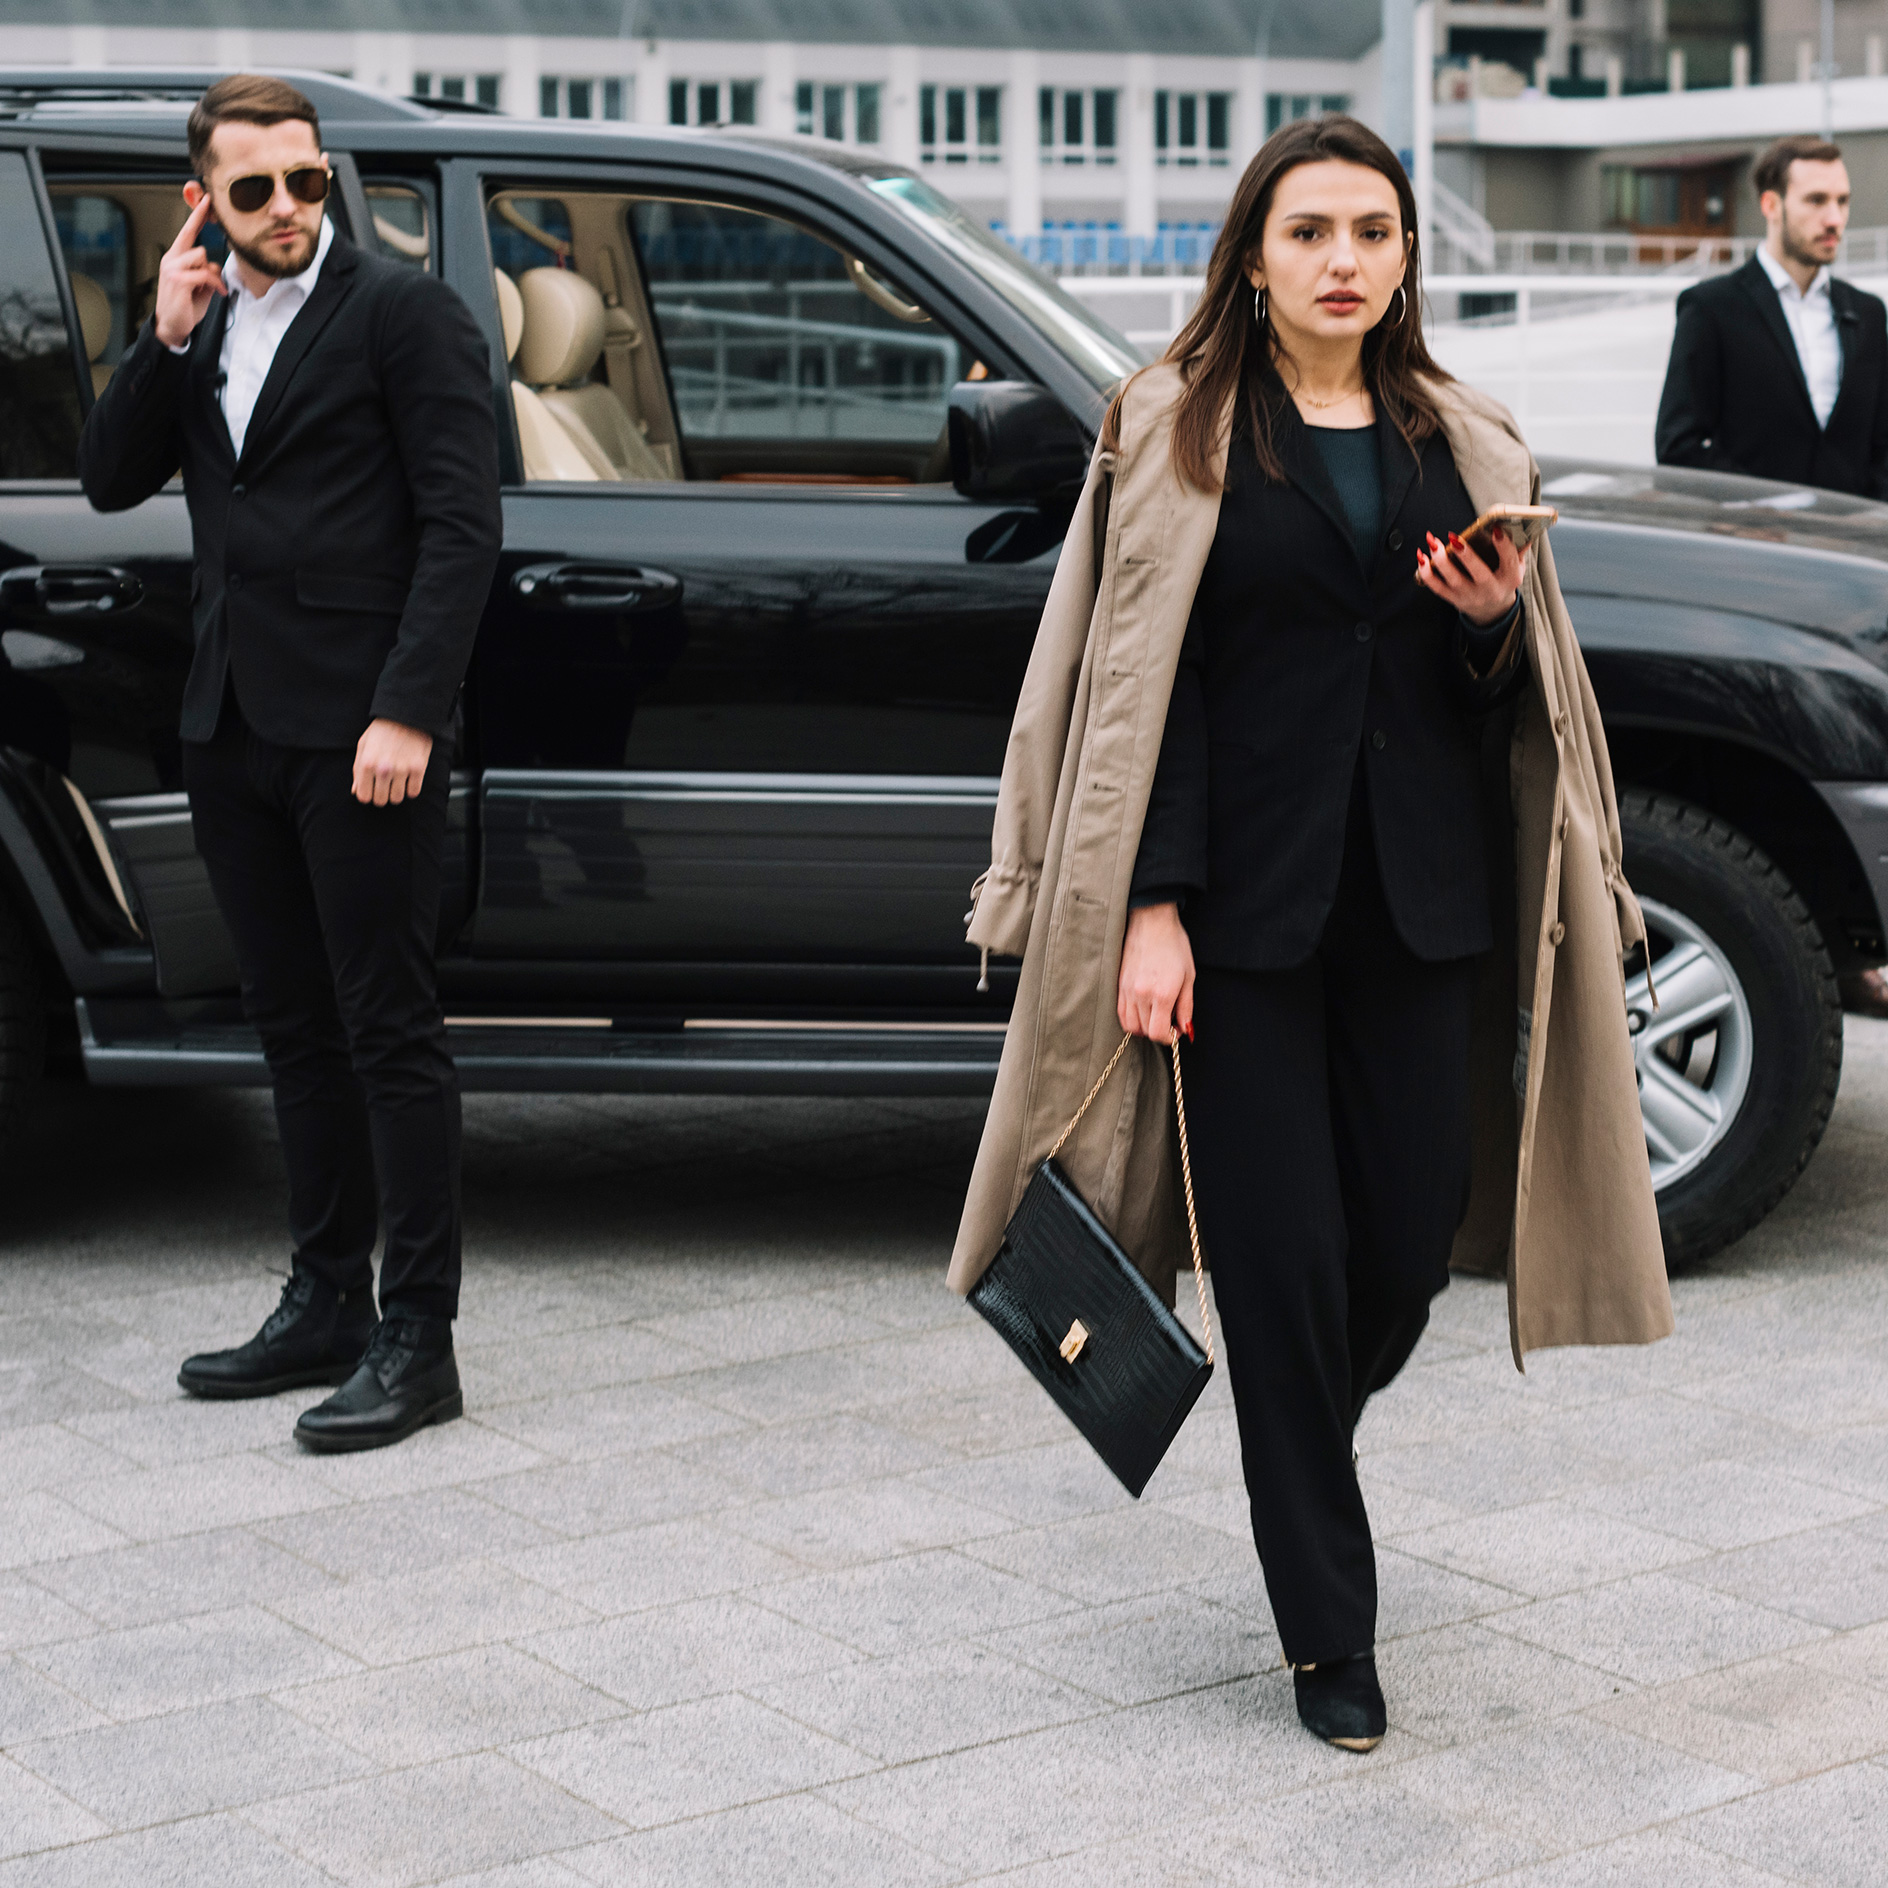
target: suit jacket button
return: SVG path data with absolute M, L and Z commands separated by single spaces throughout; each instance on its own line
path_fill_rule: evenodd
M 1380 729 L 1373 732 L 1371 736 L 1371 744 L 1374 749 L 1381 751 L 1387 746 L 1387 737 L 1386 732 Z
M 227 587 L 234 592 L 241 589 L 243 580 L 239 573 L 232 573 L 227 578 Z
M 1401 550 L 1404 540 L 1400 529 L 1393 529 L 1388 536 L 1388 546 L 1392 551 Z
M 235 499 L 242 499 L 246 494 L 246 487 L 243 483 L 239 482 L 233 485 L 231 489 L 231 496 Z
M 1372 634 L 1372 626 L 1367 622 L 1360 621 L 1356 624 L 1354 632 L 1356 640 L 1361 643 L 1368 642 Z

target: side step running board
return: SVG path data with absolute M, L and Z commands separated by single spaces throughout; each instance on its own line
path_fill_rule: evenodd
M 993 1085 L 1003 1042 L 1001 1027 L 862 1025 L 770 1027 L 763 1022 L 645 1031 L 543 1022 L 515 1025 L 475 1021 L 449 1027 L 450 1046 L 466 1091 L 899 1096 L 988 1095 Z M 101 1086 L 266 1086 L 269 1078 L 258 1040 L 246 1024 L 221 1020 L 180 1023 L 159 1003 L 80 998 L 75 1007 L 87 1078 Z

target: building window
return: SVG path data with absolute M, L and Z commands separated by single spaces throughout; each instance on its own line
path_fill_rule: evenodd
M 598 119 L 620 121 L 626 118 L 630 101 L 633 97 L 633 81 L 621 78 L 543 77 L 539 83 L 539 112 L 541 117 L 580 120 Z
M 712 127 L 722 125 L 753 125 L 757 123 L 759 81 L 696 81 L 679 79 L 671 81 L 669 88 L 669 123 L 676 126 Z
M 416 97 L 458 102 L 467 101 L 495 109 L 499 107 L 501 95 L 501 74 L 437 74 L 429 72 L 418 72 L 413 75 L 413 92 Z
M 1317 115 L 1348 112 L 1351 107 L 1350 97 L 1344 94 L 1302 95 L 1274 93 L 1266 95 L 1266 132 L 1268 137 L 1286 123 Z
M 1114 165 L 1117 155 L 1118 92 L 1109 88 L 1091 91 L 1044 87 L 1039 90 L 1039 139 L 1043 163 Z
M 1156 164 L 1163 166 L 1228 166 L 1230 162 L 1233 94 L 1221 92 L 1203 94 L 1160 90 L 1154 95 Z
M 796 87 L 796 129 L 803 135 L 816 135 L 835 141 L 871 145 L 879 143 L 881 85 L 874 83 L 853 85 L 821 84 L 801 80 Z
M 920 151 L 924 163 L 964 164 L 974 160 L 988 165 L 1001 162 L 1001 87 L 966 88 L 925 85 L 920 88 Z M 974 144 L 971 135 L 974 121 Z

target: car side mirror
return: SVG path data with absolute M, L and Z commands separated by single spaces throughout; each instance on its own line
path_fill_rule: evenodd
M 967 498 L 1001 502 L 1042 498 L 1078 490 L 1086 475 L 1091 446 L 1059 401 L 1046 389 L 1021 381 L 984 380 L 959 382 L 949 392 L 947 422 L 952 478 L 956 490 Z

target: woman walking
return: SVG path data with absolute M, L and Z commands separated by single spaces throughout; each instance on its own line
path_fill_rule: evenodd
M 1294 123 L 1269 139 L 1236 190 L 1195 312 L 1164 358 L 1118 394 L 1060 562 L 1011 733 L 989 871 L 977 887 L 970 942 L 1024 957 L 1019 993 L 950 1277 L 965 1292 L 996 1253 L 1009 1210 L 1125 1030 L 1159 1045 L 1183 1035 L 1200 1224 L 1224 1332 L 1257 1548 L 1304 1725 L 1346 1749 L 1374 1748 L 1387 1724 L 1375 1667 L 1376 1563 L 1352 1448 L 1359 1413 L 1410 1357 L 1451 1263 L 1508 1273 L 1513 1354 L 1549 1344 L 1650 1341 L 1672 1328 L 1623 1003 L 1622 957 L 1645 931 L 1625 878 L 1605 738 L 1544 542 L 1524 558 L 1500 532 L 1493 569 L 1459 536 L 1487 505 L 1538 502 L 1538 472 L 1505 411 L 1444 375 L 1423 345 L 1413 193 L 1389 147 L 1354 119 Z M 1186 1237 L 1174 1196 L 1171 1107 L 1159 1049 L 1143 1049 L 1059 1156 L 1073 1183 L 1167 1289 Z

